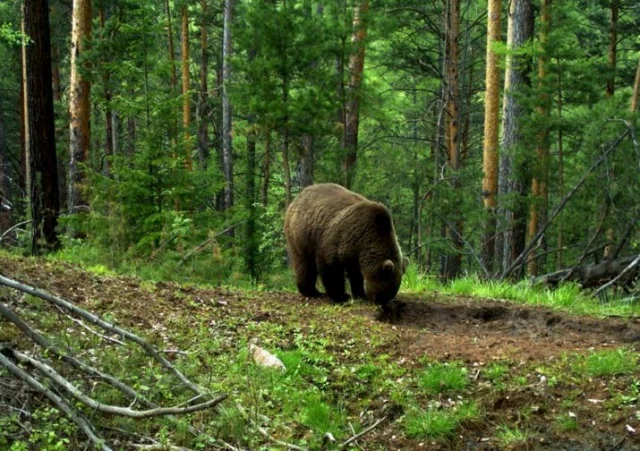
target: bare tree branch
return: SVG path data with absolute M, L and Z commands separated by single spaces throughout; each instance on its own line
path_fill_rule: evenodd
M 103 451 L 111 451 L 111 448 L 106 445 L 103 439 L 96 435 L 90 423 L 78 413 L 74 410 L 60 397 L 45 387 L 39 382 L 15 364 L 0 352 L 0 363 L 5 367 L 16 377 L 21 380 L 27 385 L 33 389 L 47 397 L 51 402 L 63 412 L 69 416 L 97 447 Z
M 228 397 L 226 394 L 221 395 L 216 398 L 206 402 L 186 407 L 172 407 L 164 408 L 160 407 L 142 411 L 113 405 L 103 404 L 84 394 L 50 366 L 18 351 L 14 350 L 10 350 L 15 358 L 21 362 L 29 364 L 41 372 L 66 391 L 75 398 L 92 408 L 101 412 L 129 417 L 138 419 L 159 416 L 185 414 L 207 409 L 216 405 Z
M 588 176 L 604 162 L 607 158 L 630 133 L 628 129 L 620 135 L 602 155 L 586 172 L 577 184 L 565 196 L 555 208 L 543 226 L 538 231 L 523 251 L 503 273 L 500 278 L 501 281 L 508 277 L 527 257 L 540 238 L 543 236 L 547 229 L 564 208 L 568 202 L 585 182 Z
M 603 285 L 594 292 L 594 296 L 598 296 L 601 293 L 606 289 L 610 287 L 616 283 L 630 271 L 636 266 L 640 263 L 640 253 L 623 271 L 621 271 L 617 276 L 607 283 Z
M 63 299 L 51 294 L 0 275 L 0 285 L 4 285 L 9 287 L 40 298 L 46 301 L 63 308 L 82 317 L 93 324 L 98 326 L 108 331 L 121 336 L 139 345 L 150 356 L 175 375 L 188 387 L 197 394 L 201 394 L 204 391 L 186 377 L 165 358 L 156 351 L 149 343 L 132 333 L 117 326 L 108 323 L 97 316 Z
M 370 432 L 383 422 L 388 418 L 385 416 L 376 421 L 375 423 L 363 430 L 359 433 L 354 435 L 345 441 L 340 445 L 340 448 L 345 448 L 351 443 L 357 440 L 363 436 Z
M 81 321 L 68 315 L 65 315 L 68 319 L 79 325 L 86 330 L 104 340 L 120 345 L 127 345 L 121 341 L 114 338 L 109 337 L 105 335 L 101 334 L 88 326 Z

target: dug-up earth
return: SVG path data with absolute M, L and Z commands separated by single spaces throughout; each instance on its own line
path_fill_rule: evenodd
M 303 356 L 326 377 L 305 379 L 299 390 L 316 390 L 323 400 L 340 410 L 342 422 L 336 426 L 337 444 L 353 435 L 353 424 L 361 430 L 384 416 L 385 421 L 349 446 L 355 449 L 455 449 L 640 450 L 640 374 L 636 365 L 616 375 L 585 371 L 587 357 L 602 351 L 621 349 L 625 359 L 635 360 L 640 346 L 640 321 L 635 318 L 603 318 L 576 316 L 559 311 L 496 300 L 442 296 L 435 293 L 421 295 L 399 294 L 399 307 L 390 315 L 383 315 L 374 307 L 358 301 L 335 307 L 327 299 L 309 300 L 295 293 L 250 291 L 144 282 L 137 278 L 95 274 L 64 263 L 0 256 L 0 274 L 51 292 L 133 330 L 168 348 L 178 348 L 191 356 L 189 374 L 197 379 L 199 371 L 218 381 L 216 387 L 230 393 L 229 406 L 237 399 L 249 403 L 243 385 L 225 370 L 225 365 L 253 365 L 250 361 L 237 360 L 251 338 L 259 338 L 262 346 L 276 354 L 304 350 Z M 264 401 L 275 393 L 262 393 L 261 413 L 270 418 L 269 433 L 280 440 L 320 448 L 321 430 L 277 400 Z M 477 405 L 477 414 L 441 434 L 428 427 L 418 433 L 407 424 L 411 411 L 435 412 L 469 400 Z M 433 363 L 454 363 L 465 370 L 466 384 L 458 390 L 439 393 L 423 390 L 419 377 Z M 255 434 L 254 441 L 245 438 L 234 442 L 244 448 L 283 449 L 279 445 Z M 0 288 L 0 301 L 13 296 L 7 288 Z M 179 367 L 184 356 L 176 354 L 172 358 Z M 10 327 L 0 319 L 0 330 Z M 193 357 L 200 368 L 193 368 Z M 19 307 L 22 301 L 11 298 Z M 329 450 L 335 445 L 324 443 Z

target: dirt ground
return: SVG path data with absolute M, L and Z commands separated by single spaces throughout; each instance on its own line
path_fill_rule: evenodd
M 510 361 L 513 367 L 531 368 L 556 361 L 566 354 L 622 346 L 640 350 L 640 319 L 581 317 L 547 309 L 520 305 L 504 301 L 469 298 L 438 298 L 434 295 L 419 298 L 400 294 L 398 306 L 392 314 L 383 315 L 371 306 L 361 303 L 346 305 L 336 322 L 351 317 L 364 318 L 364 326 L 383 330 L 390 338 L 377 352 L 384 352 L 409 366 L 417 365 L 422 357 L 444 361 L 462 361 L 470 368 L 482 368 L 494 361 Z M 149 284 L 132 277 L 99 276 L 62 263 L 0 257 L 0 274 L 57 294 L 98 313 L 110 312 L 118 318 L 120 324 L 151 333 L 178 316 L 195 323 L 241 314 L 254 322 L 267 321 L 286 325 L 294 318 L 303 325 L 312 323 L 316 311 L 329 303 L 325 300 L 308 300 L 294 293 L 272 292 L 242 292 L 225 289 L 203 289 L 168 283 Z M 521 449 L 612 450 L 640 450 L 640 439 L 626 428 L 630 421 L 628 411 L 612 412 L 592 400 L 605 398 L 612 385 L 593 380 L 591 385 L 566 386 L 562 384 L 549 389 L 527 386 L 518 391 L 494 393 L 489 387 L 477 389 L 483 400 L 484 416 L 477 424 L 465 425 L 457 439 L 446 443 L 416 442 L 404 437 L 399 427 L 391 423 L 371 433 L 361 448 L 412 449 L 503 449 L 487 437 L 489 431 L 520 412 L 525 406 L 540 406 L 528 423 L 535 431 L 535 438 L 520 445 Z M 571 391 L 575 398 L 575 390 L 581 390 L 575 410 L 585 418 L 577 432 L 557 433 L 551 423 L 562 399 Z M 638 409 L 637 399 L 631 409 Z

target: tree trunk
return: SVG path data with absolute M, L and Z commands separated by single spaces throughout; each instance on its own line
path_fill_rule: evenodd
M 264 178 L 262 187 L 261 200 L 262 205 L 265 207 L 268 205 L 268 193 L 270 177 L 271 159 L 271 131 L 267 128 L 265 135 L 265 151 L 263 165 L 263 170 Z
M 70 103 L 70 153 L 69 176 L 69 213 L 73 214 L 88 210 L 86 178 L 86 170 L 84 166 L 88 163 L 88 158 L 90 142 L 90 84 L 83 71 L 88 67 L 87 63 L 82 61 L 88 48 L 88 41 L 91 37 L 92 14 L 91 0 L 73 0 L 71 60 Z
M 538 132 L 536 136 L 536 160 L 534 164 L 533 176 L 531 188 L 532 198 L 529 215 L 528 241 L 531 241 L 538 231 L 539 222 L 545 222 L 545 218 L 547 209 L 548 193 L 547 187 L 548 183 L 550 136 L 549 130 L 550 98 L 548 91 L 547 72 L 548 58 L 546 46 L 550 27 L 551 0 L 542 0 L 540 16 L 540 27 L 539 40 L 542 51 L 538 59 L 538 86 L 540 101 L 537 112 L 541 119 Z M 540 261 L 536 256 L 535 247 L 530 254 L 527 266 L 529 274 L 533 276 L 537 275 Z M 546 240 L 543 235 L 542 241 Z
M 564 198 L 564 163 L 563 140 L 563 132 L 562 125 L 560 125 L 558 129 L 558 198 Z M 557 258 L 557 269 L 564 268 L 564 255 L 563 251 L 564 243 L 564 226 L 563 213 L 560 213 L 560 216 L 558 220 L 558 228 L 557 245 L 558 249 Z M 563 100 L 562 85 L 562 72 L 558 60 L 558 103 L 557 107 L 558 111 L 558 117 L 560 124 L 562 123 Z
M 114 133 L 113 122 L 114 122 L 111 104 L 112 94 L 110 84 L 110 74 L 109 69 L 103 69 L 103 74 L 102 78 L 103 84 L 103 92 L 105 103 L 105 148 L 104 173 L 108 176 L 110 172 L 110 158 L 114 153 Z M 101 27 L 104 32 L 106 16 L 105 18 L 104 2 L 101 2 L 99 12 Z
M 523 168 L 514 167 L 516 152 L 524 152 L 525 146 L 519 119 L 527 113 L 519 98 L 519 94 L 526 85 L 530 85 L 529 74 L 530 62 L 524 57 L 513 54 L 532 37 L 533 29 L 533 16 L 531 0 L 513 0 L 510 4 L 508 22 L 507 43 L 508 51 L 506 63 L 504 89 L 502 133 L 502 145 L 500 160 L 498 191 L 503 203 L 500 209 L 506 231 L 498 236 L 502 259 L 503 272 L 524 249 L 526 233 L 526 215 L 527 211 L 525 199 L 528 183 L 523 176 Z M 507 204 L 504 199 L 509 197 L 514 200 Z
M 352 44 L 355 47 L 349 59 L 349 66 L 350 80 L 348 88 L 345 116 L 345 148 L 346 154 L 344 164 L 344 187 L 351 188 L 354 178 L 357 158 L 358 142 L 359 112 L 365 55 L 365 41 L 367 33 L 367 22 L 366 18 L 369 8 L 369 0 L 360 0 L 354 10 Z
M 617 34 L 619 10 L 619 0 L 612 0 L 611 7 L 610 25 L 609 34 L 609 46 L 608 55 L 609 73 L 607 78 L 606 93 L 607 97 L 613 97 L 615 90 L 615 82 L 617 59 Z M 613 227 L 609 227 L 606 231 L 606 238 L 608 243 L 605 247 L 603 255 L 603 259 L 610 259 L 615 248 L 615 232 Z M 615 177 L 613 167 L 611 173 L 611 178 Z
M 501 42 L 501 0 L 489 0 L 488 9 L 488 21 L 486 69 L 485 117 L 484 128 L 483 161 L 483 172 L 482 193 L 484 205 L 487 212 L 487 220 L 483 242 L 483 261 L 488 270 L 492 270 L 495 252 L 495 244 L 496 222 L 495 212 L 497 204 L 496 199 L 498 184 L 498 128 L 500 93 L 499 89 L 500 78 L 498 66 L 499 58 L 493 48 L 496 42 Z
M 255 181 L 256 151 L 256 132 L 253 118 L 249 118 L 249 128 L 247 136 L 247 164 L 246 187 L 245 199 L 247 211 L 248 211 L 246 249 L 245 257 L 250 276 L 253 281 L 257 278 L 257 268 L 256 249 L 257 251 L 256 234 Z
M 38 254 L 45 250 L 52 250 L 57 248 L 59 244 L 56 229 L 58 222 L 59 206 L 53 100 L 50 35 L 48 2 L 44 0 L 24 0 L 24 21 L 26 34 L 32 40 L 26 48 L 27 107 L 26 112 L 29 134 L 29 165 L 32 178 L 30 194 L 32 229 L 32 254 Z
M 22 38 L 22 46 L 21 50 L 22 62 L 22 71 L 21 78 L 22 88 L 20 92 L 21 96 L 21 134 L 23 145 L 21 157 L 21 164 L 24 176 L 24 188 L 28 202 L 30 202 L 31 194 L 31 174 L 29 160 L 30 162 L 30 148 L 29 139 L 30 133 L 29 128 L 28 105 L 27 58 L 27 45 L 26 37 L 28 36 L 26 30 L 24 6 L 23 4 L 23 15 L 21 24 Z M 27 206 L 27 210 L 30 210 L 30 206 Z
M 61 101 L 62 95 L 59 66 L 60 62 L 60 51 L 59 46 L 52 42 L 52 73 L 53 95 L 54 101 L 57 102 Z
M 2 94 L 0 91 L 0 235 L 5 231 L 11 227 L 12 223 L 11 217 L 13 202 L 11 193 L 10 174 L 10 169 L 8 157 L 8 152 L 4 124 L 4 114 Z M 0 241 L 0 246 L 3 244 Z
M 186 3 L 182 8 L 181 15 L 182 73 L 183 118 L 184 146 L 185 167 L 189 171 L 193 171 L 193 166 L 191 151 L 191 145 L 190 126 L 191 122 L 190 107 L 190 95 L 189 56 L 188 11 Z
M 638 107 L 638 100 L 640 96 L 640 59 L 638 62 L 635 78 L 632 97 L 631 99 L 630 108 L 632 113 L 635 113 Z
M 209 157 L 208 128 L 209 119 L 208 94 L 207 78 L 208 76 L 208 42 L 206 17 L 208 7 L 207 0 L 201 0 L 202 12 L 203 19 L 200 25 L 201 58 L 200 75 L 200 83 L 197 107 L 198 133 L 198 144 L 199 166 L 200 170 L 206 170 Z
M 302 136 L 300 150 L 301 148 L 300 156 L 297 168 L 297 178 L 300 188 L 303 188 L 313 184 L 314 164 L 314 159 L 313 138 L 311 134 L 306 133 Z
M 223 55 L 223 75 L 222 79 L 223 91 L 223 105 L 222 112 L 223 116 L 222 125 L 223 153 L 223 167 L 225 182 L 224 198 L 225 210 L 234 206 L 233 187 L 233 154 L 231 130 L 232 124 L 232 107 L 229 94 L 231 75 L 232 36 L 231 32 L 233 17 L 234 0 L 225 0 L 224 7 Z
M 165 7 L 167 18 L 167 24 L 168 46 L 169 59 L 171 68 L 171 85 L 172 93 L 175 93 L 177 85 L 177 75 L 176 70 L 175 55 L 172 23 L 171 12 L 169 0 L 165 0 Z
M 447 165 L 452 177 L 451 188 L 458 192 L 462 187 L 458 172 L 461 167 L 459 135 L 459 120 L 460 116 L 459 109 L 460 102 L 459 81 L 459 53 L 460 5 L 459 0 L 448 0 L 446 7 L 445 33 L 446 37 L 445 54 L 446 101 L 445 108 L 445 144 L 447 151 L 448 161 Z M 461 270 L 462 256 L 462 244 L 463 222 L 461 209 L 456 204 L 450 213 L 453 219 L 450 223 L 452 227 L 446 227 L 446 237 L 453 245 L 455 252 L 444 255 L 441 259 L 441 275 L 444 280 L 450 280 L 458 276 Z

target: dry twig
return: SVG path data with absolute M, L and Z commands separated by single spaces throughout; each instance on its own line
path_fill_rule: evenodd
M 52 403 L 71 418 L 96 446 L 103 451 L 112 451 L 105 443 L 103 439 L 96 435 L 91 425 L 86 419 L 73 409 L 59 396 L 44 386 L 34 378 L 15 364 L 0 352 L 0 363 L 4 366 L 15 376 L 33 389 L 50 399 Z
M 134 334 L 117 326 L 110 324 L 99 317 L 63 299 L 51 294 L 0 275 L 0 284 L 40 298 L 82 317 L 93 324 L 113 333 L 121 336 L 139 345 L 144 351 L 176 376 L 188 387 L 197 394 L 201 394 L 204 391 L 186 377 L 165 358 L 156 351 L 151 345 L 141 338 Z

